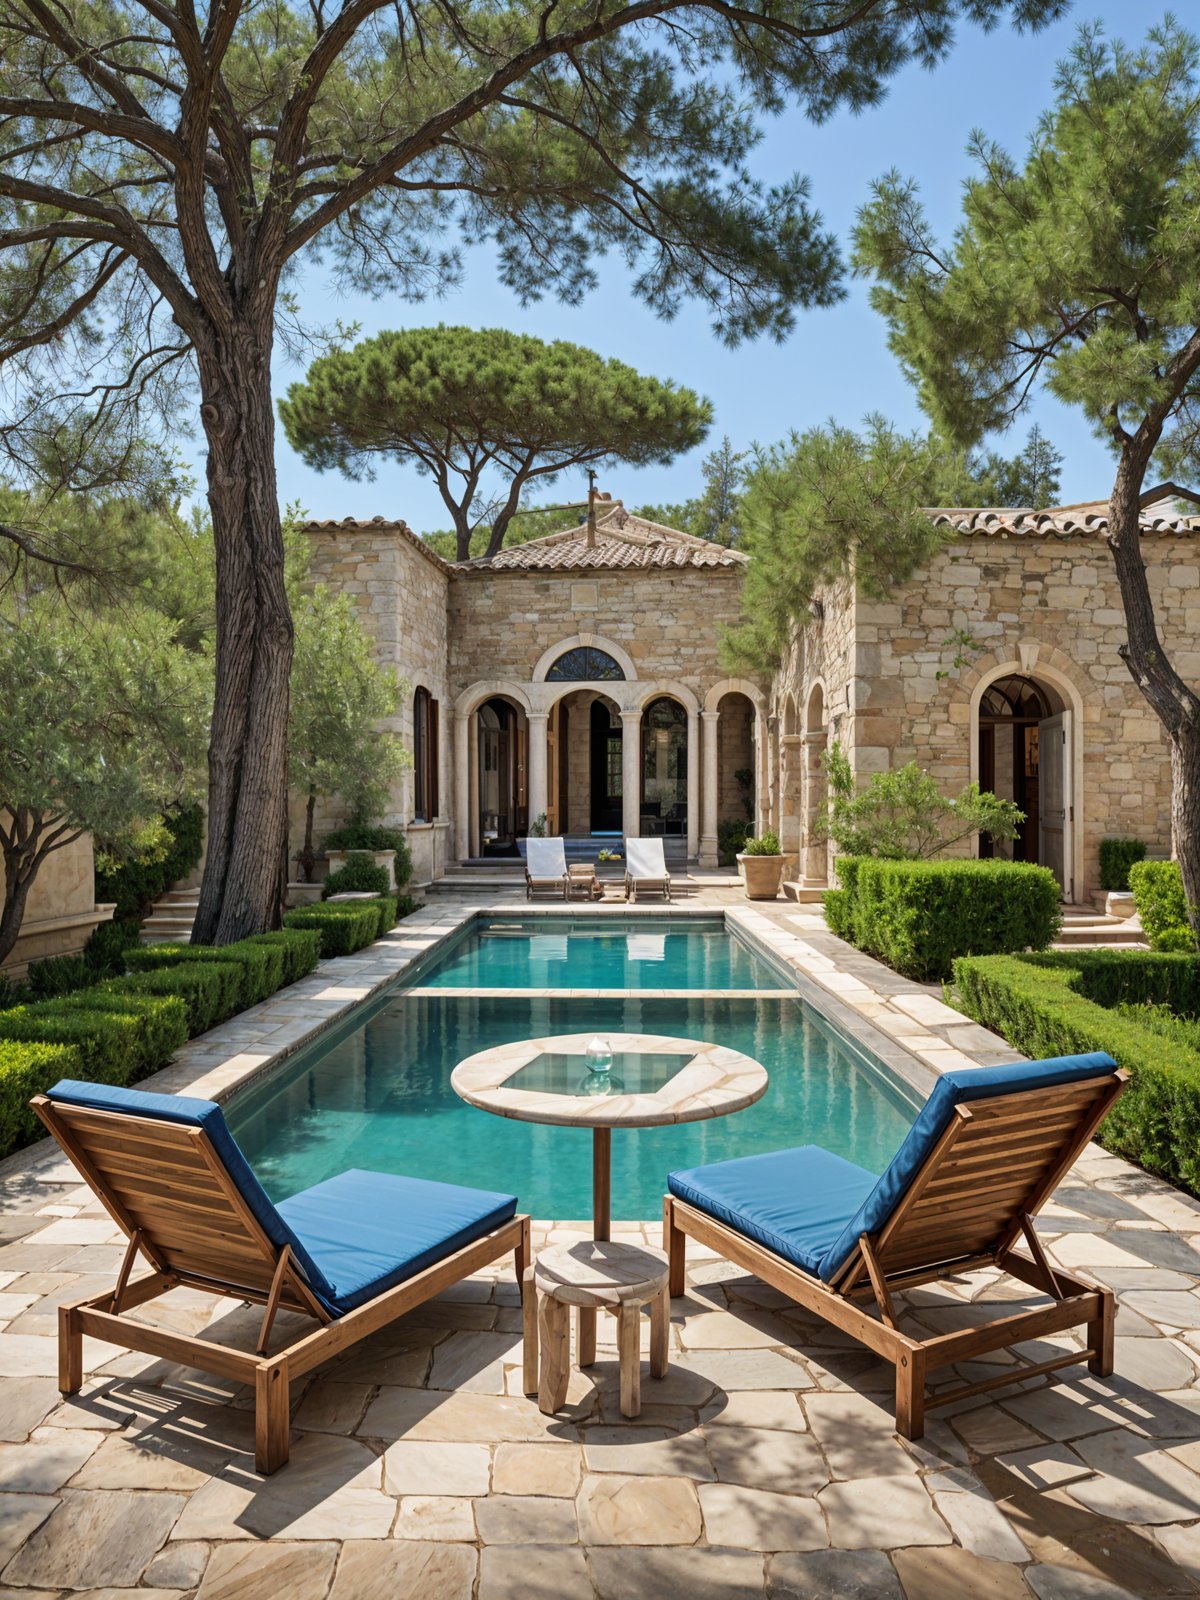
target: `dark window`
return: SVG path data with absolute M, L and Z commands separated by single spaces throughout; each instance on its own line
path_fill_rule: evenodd
M 624 671 L 616 660 L 606 652 L 591 646 L 579 646 L 565 652 L 557 659 L 547 674 L 547 681 L 623 681 L 625 677 Z
M 419 687 L 414 694 L 414 820 L 431 822 L 437 817 L 439 800 L 438 791 L 438 704 L 424 687 Z

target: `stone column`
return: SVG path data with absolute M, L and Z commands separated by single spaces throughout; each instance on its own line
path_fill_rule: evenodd
M 702 827 L 699 856 L 700 866 L 715 868 L 718 864 L 717 832 L 718 790 L 718 743 L 720 714 L 718 710 L 706 710 L 700 714 L 703 727 L 702 748 Z
M 455 712 L 453 724 L 453 764 L 455 847 L 458 859 L 463 862 L 471 855 L 470 828 L 470 771 L 469 741 L 471 714 Z
M 697 860 L 699 847 L 701 799 L 700 790 L 700 719 L 698 714 L 689 711 L 687 726 L 687 858 L 689 862 Z
M 799 856 L 801 845 L 801 815 L 803 771 L 803 738 L 797 734 L 783 734 L 780 739 L 779 778 L 780 808 L 780 822 L 779 831 L 782 851 L 786 855 Z M 802 869 L 797 858 L 796 871 Z
M 641 761 L 641 710 L 623 710 L 621 714 L 622 722 L 622 762 L 623 832 L 626 837 L 640 837 Z
M 478 856 L 481 851 L 480 824 L 478 803 L 479 795 L 479 778 L 478 761 L 479 755 L 478 714 L 473 712 L 468 719 L 468 764 L 468 810 L 469 856 Z
M 826 840 L 814 838 L 815 825 L 825 810 L 827 791 L 827 778 L 823 762 L 826 746 L 826 730 L 822 728 L 802 735 L 804 754 L 804 789 L 803 870 L 805 883 L 824 884 L 828 878 L 828 845 Z
M 529 827 L 533 825 L 537 818 L 547 811 L 548 790 L 547 785 L 548 713 L 531 711 L 527 715 L 528 732 L 527 781 L 527 811 Z
M 756 714 L 756 730 L 762 743 L 760 769 L 763 775 L 759 809 L 759 833 L 772 829 L 778 831 L 779 817 L 778 759 L 779 753 L 777 735 L 779 717 L 773 714 L 765 717 Z

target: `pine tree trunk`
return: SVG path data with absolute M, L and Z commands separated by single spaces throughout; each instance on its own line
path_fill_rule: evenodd
M 233 320 L 198 355 L 203 398 L 201 412 L 208 445 L 208 488 L 216 555 L 216 683 L 209 755 L 208 848 L 192 942 L 221 944 L 280 926 L 286 885 L 287 813 L 287 732 L 293 629 L 284 583 L 284 557 L 274 458 L 274 415 L 270 389 L 271 317 L 269 313 Z
M 1159 639 L 1141 544 L 1139 499 L 1148 465 L 1162 428 L 1146 424 L 1123 445 L 1110 504 L 1109 542 L 1118 577 L 1127 629 L 1127 642 L 1120 652 L 1136 682 L 1168 735 L 1172 760 L 1171 817 L 1174 849 L 1179 862 L 1193 929 L 1200 935 L 1200 699 L 1171 666 Z

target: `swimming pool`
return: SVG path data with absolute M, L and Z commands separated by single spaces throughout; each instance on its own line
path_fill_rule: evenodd
M 617 1131 L 612 1142 L 613 1217 L 632 1220 L 656 1217 L 669 1169 L 800 1143 L 819 1143 L 874 1171 L 882 1170 L 910 1125 L 916 1110 L 883 1069 L 837 1032 L 798 995 L 780 996 L 783 980 L 771 965 L 709 919 L 692 931 L 672 918 L 666 937 L 698 942 L 674 953 L 674 971 L 740 973 L 742 982 L 721 981 L 722 994 L 641 992 L 669 987 L 654 980 L 621 985 L 584 980 L 571 949 L 569 994 L 512 994 L 512 988 L 547 989 L 545 963 L 530 949 L 523 969 L 516 936 L 492 948 L 482 922 L 403 988 L 387 993 L 227 1105 L 232 1130 L 272 1197 L 277 1200 L 353 1166 L 516 1191 L 522 1208 L 541 1218 L 582 1219 L 591 1213 L 591 1139 L 589 1131 L 517 1122 L 466 1106 L 449 1087 L 452 1069 L 466 1055 L 519 1038 L 581 1032 L 643 1032 L 717 1040 L 761 1060 L 772 1080 L 762 1101 L 734 1115 L 679 1126 Z M 463 995 L 465 962 L 475 967 L 506 993 Z M 610 977 L 618 958 L 630 974 L 641 957 L 603 949 L 599 939 L 592 953 Z M 638 937 L 647 919 L 607 919 L 606 939 Z M 538 918 L 533 937 L 565 935 Z M 584 937 L 578 960 L 589 961 Z M 733 948 L 717 954 L 718 938 Z

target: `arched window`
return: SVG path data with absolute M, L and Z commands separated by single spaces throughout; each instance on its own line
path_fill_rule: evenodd
M 414 696 L 414 821 L 432 822 L 438 814 L 438 769 L 439 765 L 438 744 L 438 703 L 424 687 L 418 687 Z
M 623 681 L 626 675 L 619 663 L 605 651 L 592 646 L 578 646 L 567 651 L 556 660 L 546 675 L 546 681 Z

